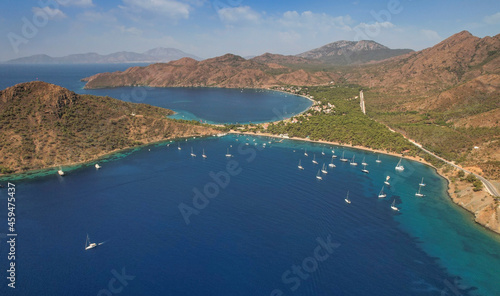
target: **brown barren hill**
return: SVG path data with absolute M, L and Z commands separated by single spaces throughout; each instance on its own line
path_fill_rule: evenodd
M 397 91 L 408 94 L 422 94 L 432 91 L 442 91 L 483 75 L 494 74 L 500 74 L 500 34 L 492 37 L 477 38 L 465 30 L 446 39 L 434 46 L 420 51 L 411 53 L 371 65 L 359 68 L 346 74 L 347 81 L 356 82 L 366 86 L 369 82 L 373 87 L 380 87 L 387 91 Z
M 141 104 L 125 102 L 111 98 L 77 94 L 62 87 L 39 81 L 19 84 L 0 91 L 0 170 L 0 174 L 19 172 L 93 160 L 100 156 L 117 150 L 171 138 L 215 134 L 215 130 L 204 126 L 181 123 L 165 118 L 173 112 L 167 109 Z
M 82 79 L 88 83 L 84 87 L 88 89 L 124 86 L 179 87 L 194 87 L 259 88 L 288 84 L 302 85 L 305 81 L 317 84 L 325 84 L 331 81 L 334 76 L 330 73 L 321 71 L 315 72 L 298 72 L 290 76 L 279 76 L 285 74 L 290 74 L 295 71 L 282 65 L 282 62 L 300 61 L 305 60 L 296 57 L 270 56 L 247 60 L 239 56 L 231 54 L 227 54 L 222 56 L 200 61 L 187 58 L 163 64 L 154 64 L 144 67 L 133 67 L 122 72 L 102 73 Z

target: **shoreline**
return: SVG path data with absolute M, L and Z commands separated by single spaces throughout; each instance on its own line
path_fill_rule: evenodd
M 500 232 L 490 227 L 489 223 L 482 224 L 478 220 L 477 211 L 468 208 L 462 203 L 460 203 L 458 194 L 452 190 L 450 177 L 443 173 L 442 170 L 437 168 L 420 157 L 406 156 L 392 152 L 370 148 L 362 146 L 356 146 L 335 142 L 320 140 L 314 140 L 296 137 L 284 138 L 278 135 L 267 133 L 259 133 L 235 131 L 231 130 L 226 134 L 237 135 L 245 135 L 284 139 L 289 140 L 331 145 L 356 149 L 375 153 L 379 153 L 396 157 L 399 157 L 418 162 L 432 168 L 438 175 L 446 180 L 447 184 L 447 188 L 446 193 L 451 202 L 463 209 L 472 216 L 472 220 L 483 228 L 500 236 Z M 69 167 L 68 171 L 72 171 L 79 168 L 92 163 L 101 161 L 116 154 L 129 151 L 131 153 L 137 149 L 141 149 L 150 145 L 157 145 L 163 143 L 171 142 L 193 138 L 197 138 L 212 137 L 217 135 L 211 134 L 210 135 L 178 137 L 169 139 L 165 139 L 158 141 L 154 141 L 137 146 L 118 149 L 96 156 L 95 159 L 54 166 L 18 173 L 4 175 L 0 175 L 0 181 L 4 182 L 8 180 L 16 180 L 34 178 L 51 175 L 57 172 L 58 167 Z
M 275 138 L 298 141 L 331 145 L 346 147 L 367 151 L 375 153 L 379 153 L 392 156 L 399 157 L 418 162 L 427 166 L 428 166 L 434 170 L 436 174 L 445 179 L 447 183 L 446 194 L 451 202 L 462 209 L 463 209 L 473 217 L 472 221 L 488 231 L 497 235 L 500 235 L 500 230 L 496 230 L 492 228 L 489 223 L 481 223 L 478 220 L 478 210 L 469 209 L 464 204 L 459 201 L 460 197 L 457 193 L 454 192 L 451 186 L 452 182 L 449 176 L 440 169 L 437 168 L 433 165 L 420 157 L 406 156 L 391 152 L 360 146 L 355 146 L 347 144 L 341 144 L 337 142 L 333 142 L 321 140 L 313 140 L 295 137 L 285 138 L 273 134 L 265 133 L 240 132 L 236 131 L 229 131 L 228 134 L 232 134 L 239 135 L 237 134 L 256 136 L 261 136 Z M 486 194 L 490 195 L 484 188 L 483 190 Z
M 28 171 L 9 174 L 0 174 L 0 182 L 4 182 L 8 180 L 16 180 L 40 177 L 42 176 L 46 176 L 57 173 L 59 166 L 64 170 L 65 166 L 69 172 L 84 166 L 111 158 L 116 154 L 129 152 L 131 153 L 138 149 L 140 149 L 152 145 L 156 145 L 164 143 L 171 142 L 193 138 L 213 137 L 218 135 L 211 134 L 209 135 L 199 135 L 193 136 L 193 135 L 182 137 L 178 137 L 145 143 L 140 145 L 116 149 L 112 151 L 96 155 L 94 159 L 67 163 L 60 165 L 51 166 L 43 168 L 28 170 Z
M 423 159 L 411 156 L 405 156 L 392 152 L 370 148 L 362 146 L 355 146 L 348 144 L 342 144 L 338 142 L 333 142 L 321 140 L 313 140 L 304 138 L 294 137 L 284 138 L 274 134 L 264 133 L 241 132 L 237 131 L 229 131 L 228 134 L 241 134 L 257 136 L 262 136 L 282 139 L 291 140 L 301 141 L 315 143 L 347 147 L 376 153 L 380 153 L 392 156 L 400 157 L 411 160 L 416 161 L 431 167 L 437 170 L 437 168 Z

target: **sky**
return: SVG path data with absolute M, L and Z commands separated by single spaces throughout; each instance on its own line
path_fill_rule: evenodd
M 156 47 L 172 47 L 203 58 L 208 58 L 229 53 L 237 54 L 244 57 L 258 55 L 268 52 L 287 55 L 296 54 L 340 40 L 373 40 L 391 48 L 408 48 L 419 50 L 432 46 L 460 31 L 467 30 L 477 37 L 493 36 L 500 33 L 500 0 L 442 0 L 366 0 L 341 1 L 297 0 L 277 1 L 265 0 L 1 0 L 0 5 L 0 61 L 38 54 L 47 54 L 54 57 L 77 53 L 95 52 L 105 54 L 121 51 L 143 52 Z

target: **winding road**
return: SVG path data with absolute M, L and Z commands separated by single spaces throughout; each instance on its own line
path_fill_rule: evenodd
M 443 158 L 438 156 L 430 151 L 424 148 L 421 144 L 417 143 L 412 140 L 407 138 L 411 143 L 419 148 L 423 151 L 448 164 L 469 174 L 473 174 L 477 178 L 482 181 L 487 191 L 492 195 L 496 197 L 500 197 L 500 194 L 497 189 L 493 184 L 483 177 L 479 175 L 464 169 L 461 167 Z M 403 136 L 406 138 L 404 135 Z

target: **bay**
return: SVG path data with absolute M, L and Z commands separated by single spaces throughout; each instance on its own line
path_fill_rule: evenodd
M 0 65 L 0 90 L 18 83 L 37 80 L 59 85 L 80 94 L 87 94 L 112 97 L 120 100 L 137 103 L 142 103 L 170 109 L 177 113 L 172 118 L 201 121 L 205 123 L 217 124 L 230 123 L 257 123 L 281 120 L 303 112 L 312 105 L 311 101 L 303 97 L 275 91 L 256 89 L 240 89 L 196 88 L 192 87 L 182 88 L 125 87 L 89 90 L 83 88 L 85 84 L 81 79 L 102 72 L 109 72 L 122 71 L 131 66 L 145 66 L 141 64 L 135 64 L 45 65 Z

